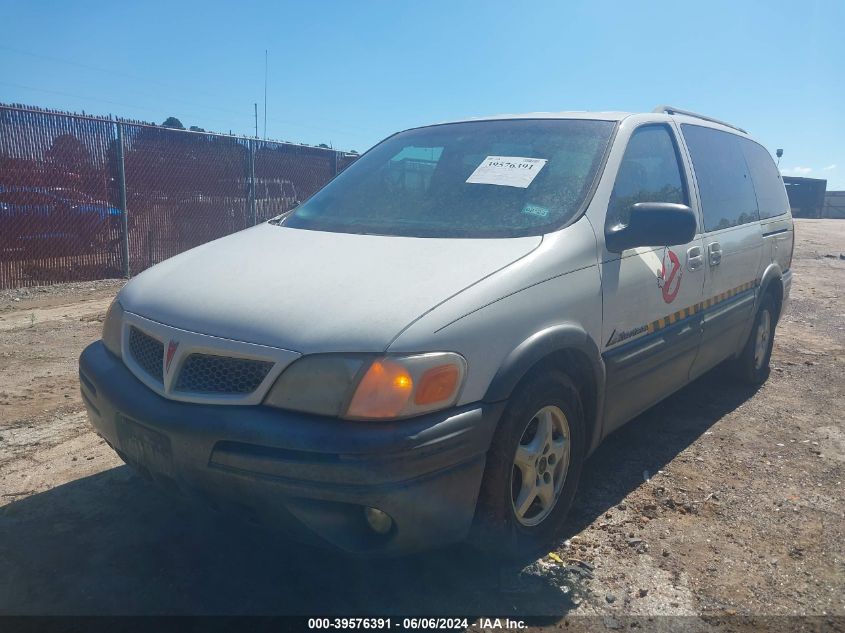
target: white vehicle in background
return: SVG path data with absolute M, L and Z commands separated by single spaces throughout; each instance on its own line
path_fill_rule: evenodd
M 294 536 L 358 553 L 397 553 L 444 545 L 466 538 L 515 550 L 536 548 L 555 536 L 573 500 L 584 460 L 611 431 L 725 360 L 751 384 L 766 380 L 775 327 L 790 288 L 793 228 L 784 186 L 770 154 L 739 128 L 670 107 L 650 113 L 542 113 L 441 124 L 404 131 L 381 142 L 298 208 L 282 217 L 183 253 L 144 272 L 125 286 L 108 312 L 102 339 L 86 349 L 79 360 L 82 391 L 93 426 L 130 465 L 167 487 L 290 530 Z

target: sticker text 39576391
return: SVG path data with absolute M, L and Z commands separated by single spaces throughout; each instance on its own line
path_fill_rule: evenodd
M 488 184 L 524 188 L 528 187 L 547 162 L 547 159 L 501 156 L 487 156 L 465 182 L 472 184 Z

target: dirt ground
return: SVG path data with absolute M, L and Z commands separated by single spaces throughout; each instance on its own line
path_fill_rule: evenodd
M 352 562 L 335 553 L 302 547 L 252 527 L 232 523 L 168 497 L 132 473 L 89 428 L 78 391 L 77 358 L 85 345 L 99 337 L 104 314 L 121 281 L 109 281 L 0 292 L 0 614 L 445 614 L 545 615 L 538 624 L 565 628 L 585 614 L 609 629 L 634 627 L 630 617 L 687 616 L 683 621 L 708 629 L 744 616 L 816 616 L 816 631 L 842 626 L 845 609 L 845 438 L 841 411 L 845 410 L 845 220 L 797 220 L 792 300 L 778 327 L 769 382 L 756 391 L 735 385 L 715 370 L 613 434 L 589 461 L 570 521 L 555 550 L 540 560 L 512 566 L 463 546 L 398 560 Z

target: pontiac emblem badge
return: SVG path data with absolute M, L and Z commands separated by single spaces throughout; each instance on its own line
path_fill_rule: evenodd
M 170 340 L 168 344 L 165 360 L 165 373 L 168 373 L 173 359 L 176 351 L 179 345 L 179 341 L 175 340 Z

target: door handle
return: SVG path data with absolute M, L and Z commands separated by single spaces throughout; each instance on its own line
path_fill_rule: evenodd
M 721 245 L 717 242 L 713 242 L 708 245 L 709 258 L 709 262 L 710 266 L 715 266 L 720 264 L 722 257 Z
M 687 254 L 687 267 L 690 272 L 694 271 L 700 268 L 703 264 L 703 260 L 701 248 L 697 246 L 688 249 Z

